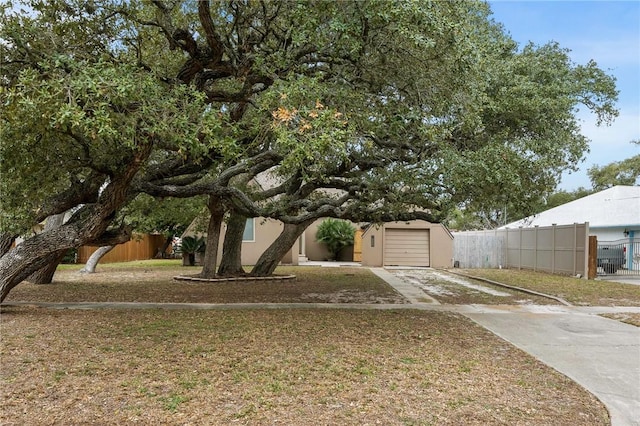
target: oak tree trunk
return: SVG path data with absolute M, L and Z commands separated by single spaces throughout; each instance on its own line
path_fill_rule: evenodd
M 115 247 L 115 245 L 110 245 L 106 246 L 99 247 L 95 252 L 94 251 L 87 261 L 85 265 L 79 272 L 82 273 L 95 273 L 96 266 L 102 257 L 103 257 Z
M 25 241 L 6 254 L 0 261 L 0 302 L 4 301 L 12 289 L 26 279 L 30 274 L 52 262 L 59 255 L 58 251 L 48 251 L 34 258 L 29 262 L 24 261 L 21 256 L 26 250 Z
M 245 216 L 234 212 L 231 215 L 227 224 L 227 228 L 223 245 L 222 259 L 218 271 L 218 275 L 223 276 L 233 276 L 244 275 L 245 272 L 242 266 L 241 254 L 243 237 L 247 219 Z
M 48 264 L 31 274 L 26 280 L 34 284 L 51 284 L 55 273 L 59 264 L 61 263 L 68 251 L 69 250 L 61 250 L 59 254 L 53 258 Z
M 207 230 L 206 245 L 206 249 L 203 261 L 203 269 L 199 275 L 203 278 L 216 278 L 217 256 L 221 230 L 225 212 L 225 208 L 220 198 L 213 196 L 209 196 L 208 207 L 211 216 L 210 217 Z
M 278 265 L 284 256 L 289 251 L 300 236 L 313 221 L 311 220 L 296 224 L 284 224 L 284 229 L 278 237 L 263 253 L 258 260 L 251 272 L 251 276 L 267 276 L 272 275 Z
M 175 236 L 172 230 L 169 235 L 166 238 L 163 244 L 159 250 L 159 252 L 156 256 L 156 257 L 161 258 L 166 258 L 167 256 L 167 250 L 172 243 Z
M 12 289 L 36 271 L 53 261 L 62 253 L 96 240 L 104 233 L 116 216 L 117 211 L 128 201 L 130 183 L 151 152 L 152 144 L 142 144 L 135 153 L 134 157 L 119 175 L 111 177 L 109 184 L 103 189 L 97 202 L 80 208 L 69 221 L 58 228 L 43 232 L 28 239 L 11 249 L 0 258 L 0 303 L 4 300 Z
M 63 259 L 67 251 L 64 250 L 48 264 L 36 271 L 27 278 L 27 281 L 36 284 L 50 284 L 52 281 L 57 267 Z M 44 231 L 47 231 L 59 228 L 64 222 L 65 213 L 61 213 L 47 217 L 45 224 Z
M 16 235 L 9 233 L 1 233 L 0 236 L 0 256 L 2 256 L 10 250 L 12 246 L 15 241 Z

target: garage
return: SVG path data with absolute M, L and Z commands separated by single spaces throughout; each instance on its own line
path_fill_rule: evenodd
M 430 229 L 401 229 L 389 228 L 385 230 L 384 243 L 384 266 L 422 266 L 426 267 L 430 266 Z
M 449 268 L 453 266 L 453 236 L 444 225 L 420 220 L 403 222 L 398 221 L 379 224 L 371 224 L 363 228 L 361 245 L 362 253 L 362 265 L 370 267 L 383 267 L 388 266 Z

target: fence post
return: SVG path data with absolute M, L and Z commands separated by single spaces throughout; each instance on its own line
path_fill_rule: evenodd
M 572 252 L 573 254 L 573 275 L 576 276 L 577 272 L 577 224 L 578 223 L 574 222 L 573 227 L 574 232 L 573 235 L 573 248 Z
M 523 226 L 519 227 L 519 256 L 518 269 L 520 270 L 522 267 L 522 227 Z
M 534 236 L 534 272 L 538 271 L 537 270 L 538 262 L 538 234 L 539 226 L 535 224 L 534 229 L 535 227 Z
M 509 237 L 510 229 L 508 228 L 506 228 L 505 255 L 505 265 L 504 265 L 507 269 L 509 266 Z
M 588 279 L 595 279 L 597 275 L 597 236 L 589 236 L 588 239 Z
M 628 237 L 628 242 L 629 250 L 628 250 L 626 262 L 627 266 L 627 270 L 632 271 L 635 269 L 634 266 L 634 260 L 636 247 L 635 246 L 635 231 L 630 229 Z
M 552 246 L 551 273 L 554 274 L 555 272 L 556 250 L 556 238 L 555 240 L 556 232 L 556 225 L 558 225 L 554 223 L 553 225 L 552 223 Z

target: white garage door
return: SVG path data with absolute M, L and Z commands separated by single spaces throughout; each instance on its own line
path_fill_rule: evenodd
M 384 264 L 389 266 L 393 265 L 402 266 L 430 266 L 429 257 L 429 229 L 385 229 L 384 252 Z

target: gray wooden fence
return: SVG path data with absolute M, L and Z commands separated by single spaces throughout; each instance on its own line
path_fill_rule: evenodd
M 516 269 L 527 269 L 567 275 L 588 275 L 588 244 L 589 226 L 588 222 L 583 224 L 559 225 L 544 227 L 501 229 L 482 231 L 454 232 L 454 264 L 462 268 L 499 268 L 504 267 Z

